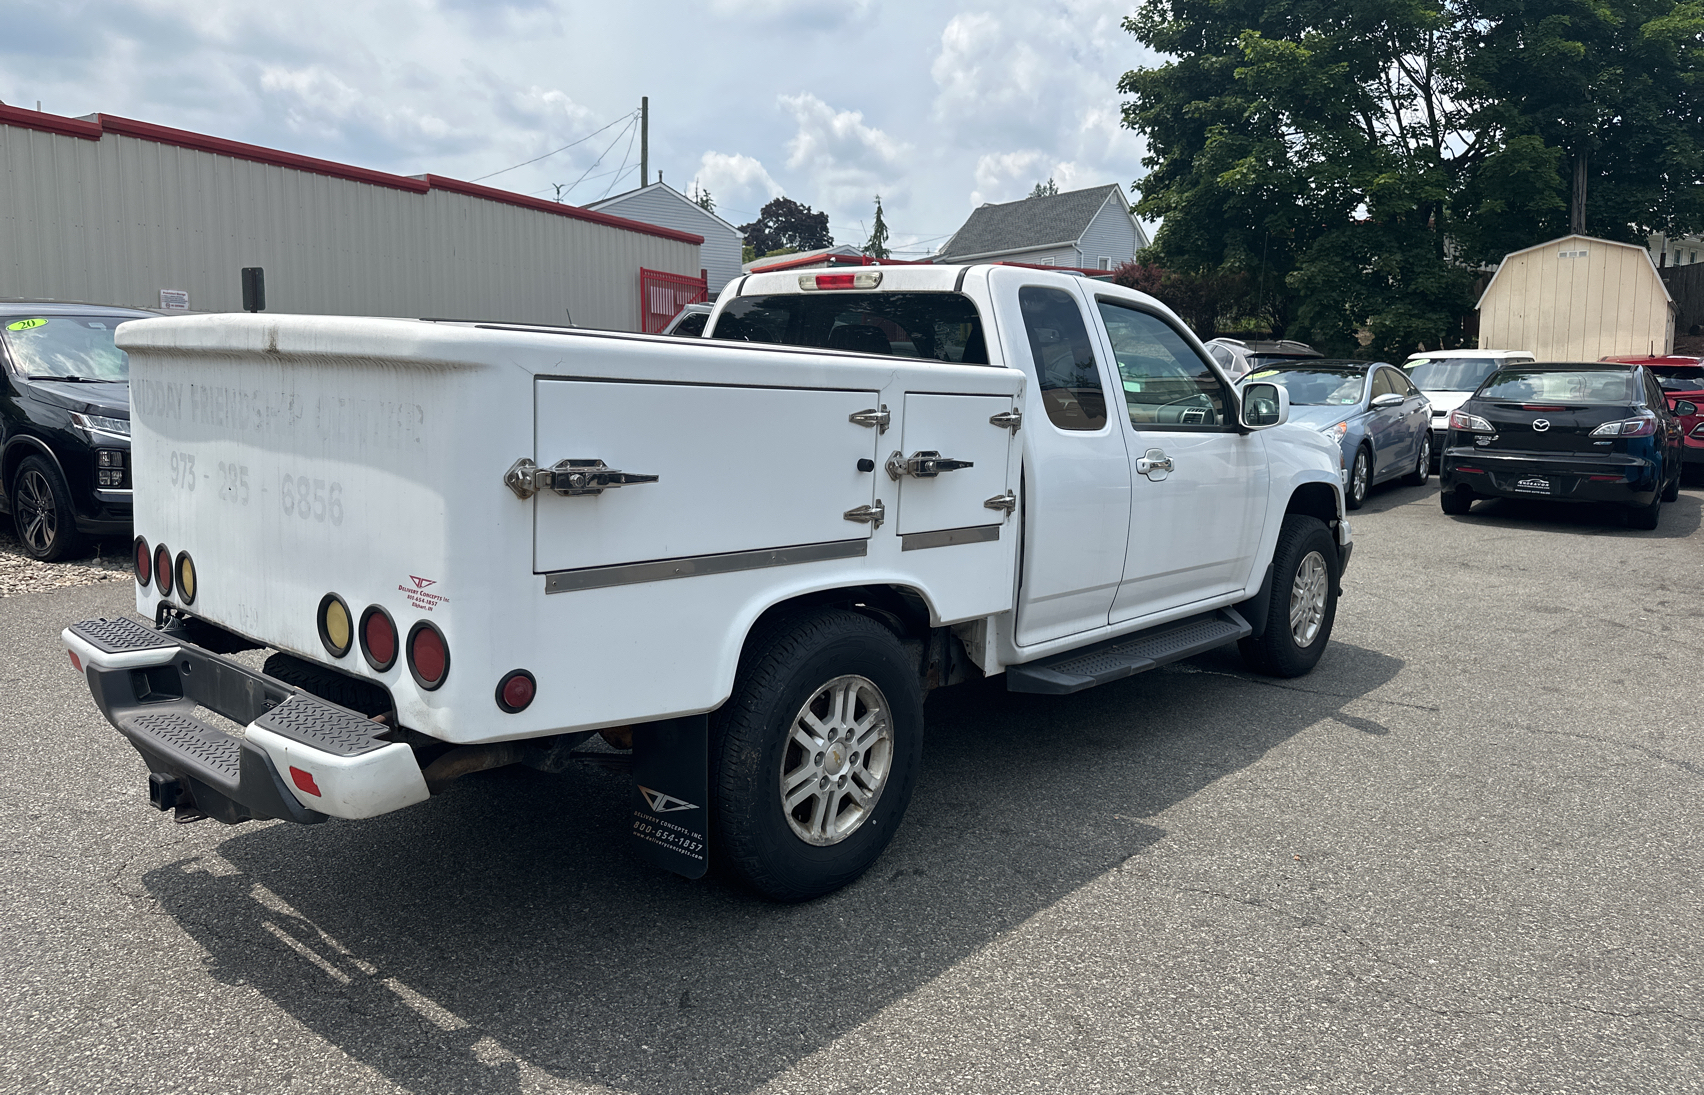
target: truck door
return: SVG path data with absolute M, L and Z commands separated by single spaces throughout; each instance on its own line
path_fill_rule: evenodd
M 1122 397 L 1115 413 L 1129 443 L 1132 495 L 1128 541 L 1121 582 L 1108 619 L 1114 623 L 1172 609 L 1240 589 L 1248 583 L 1264 521 L 1269 475 L 1262 436 L 1238 432 L 1235 402 L 1229 383 L 1198 354 L 1167 318 L 1117 297 L 1097 297 L 1100 332 L 1116 365 Z
M 873 526 L 846 514 L 874 503 L 879 471 L 868 470 L 877 460 L 877 431 L 850 421 L 849 416 L 878 408 L 877 392 L 565 379 L 535 380 L 535 462 L 546 470 L 561 461 L 603 461 L 607 468 L 644 480 L 588 493 L 565 495 L 546 488 L 534 497 L 534 571 L 552 574 L 561 589 L 612 583 L 608 569 L 636 563 L 664 563 L 673 570 L 634 568 L 630 580 L 659 576 L 745 568 L 737 555 L 791 548 L 821 558 L 863 555 Z
M 1131 501 L 1130 466 L 1121 424 L 1108 418 L 1108 373 L 1080 298 L 1058 287 L 1024 284 L 1029 275 L 1019 268 L 990 270 L 989 285 L 999 316 L 1021 316 L 1022 323 L 1001 322 L 999 336 L 1006 362 L 1028 373 L 1022 431 L 1024 543 L 1014 642 L 1022 646 L 1104 627 L 1123 569 Z

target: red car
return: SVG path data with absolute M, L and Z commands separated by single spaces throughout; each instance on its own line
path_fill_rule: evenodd
M 1683 430 L 1683 470 L 1697 475 L 1704 471 L 1704 357 L 1669 355 L 1665 356 L 1611 356 L 1600 359 L 1607 362 L 1645 365 L 1658 380 L 1671 409 L 1678 402 L 1684 400 L 1698 405 L 1697 413 L 1680 417 Z

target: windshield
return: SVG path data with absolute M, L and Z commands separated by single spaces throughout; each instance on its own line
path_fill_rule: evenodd
M 1517 368 L 1499 370 L 1486 381 L 1476 398 L 1516 401 L 1549 401 L 1583 403 L 1629 403 L 1636 399 L 1634 375 L 1628 369 L 1537 370 Z
M 128 356 L 114 344 L 114 330 L 129 317 L 56 315 L 44 317 L 25 317 L 0 320 L 0 332 L 14 368 L 24 376 L 112 381 L 126 381 L 128 377 Z
M 1424 391 L 1450 391 L 1473 392 L 1497 368 L 1498 362 L 1490 358 L 1453 357 L 1432 359 L 1424 358 L 1411 359 L 1402 366 L 1414 385 Z
M 1366 369 L 1350 366 L 1340 367 L 1305 367 L 1257 370 L 1249 373 L 1245 380 L 1264 380 L 1280 384 L 1287 389 L 1292 405 L 1314 405 L 1343 406 L 1359 404 L 1363 394 Z
M 815 293 L 742 298 L 731 303 L 718 318 L 712 338 L 801 346 L 974 364 L 988 364 L 984 329 L 975 305 L 963 294 L 936 292 L 853 293 Z
M 1663 389 L 1671 391 L 1689 391 L 1704 390 L 1704 364 L 1696 365 L 1662 366 L 1647 366 L 1659 381 Z

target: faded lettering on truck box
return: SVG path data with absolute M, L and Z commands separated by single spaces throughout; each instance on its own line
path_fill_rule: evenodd
M 421 447 L 424 437 L 424 409 L 419 403 L 329 395 L 308 398 L 292 393 L 185 382 L 134 379 L 131 385 L 134 415 L 145 422 L 158 424 L 168 420 L 193 423 L 231 434 L 288 435 L 296 432 L 306 420 L 316 440 L 362 449 L 369 447 L 394 450 Z

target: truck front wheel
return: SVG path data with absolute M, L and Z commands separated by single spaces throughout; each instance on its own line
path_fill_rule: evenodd
M 848 610 L 832 610 L 785 620 L 754 635 L 743 654 L 732 696 L 712 717 L 711 776 L 715 854 L 719 865 L 766 898 L 791 903 L 833 892 L 857 878 L 879 857 L 901 820 L 913 789 L 921 750 L 922 698 L 916 672 L 895 634 L 875 620 Z
M 1258 637 L 1240 640 L 1239 649 L 1249 667 L 1265 675 L 1293 678 L 1307 673 L 1317 664 L 1328 642 L 1335 618 L 1338 557 L 1336 543 L 1328 527 L 1317 518 L 1291 513 L 1284 518 L 1273 559 L 1273 577 L 1264 632 Z

